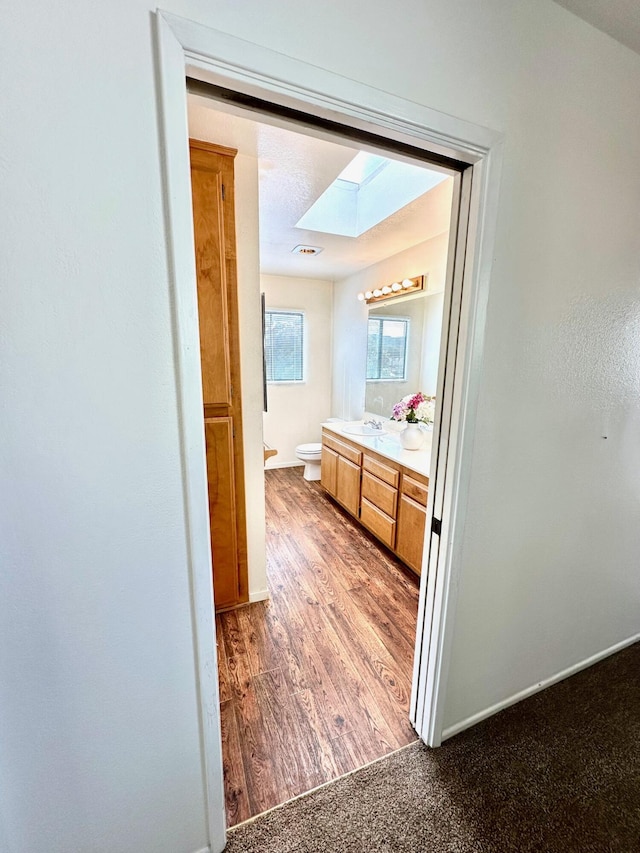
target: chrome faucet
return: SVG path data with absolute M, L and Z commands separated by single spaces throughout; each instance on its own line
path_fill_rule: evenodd
M 370 426 L 374 429 L 378 430 L 382 430 L 383 426 L 382 421 L 378 421 L 372 418 L 368 421 L 364 421 L 364 425 L 369 426 Z

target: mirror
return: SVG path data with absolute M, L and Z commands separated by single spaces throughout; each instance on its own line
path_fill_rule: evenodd
M 444 295 L 444 291 L 433 293 L 421 293 L 372 305 L 369 310 L 367 345 L 367 372 L 365 400 L 365 410 L 369 415 L 387 418 L 391 417 L 393 405 L 406 395 L 421 391 L 427 395 L 435 395 L 436 389 Z

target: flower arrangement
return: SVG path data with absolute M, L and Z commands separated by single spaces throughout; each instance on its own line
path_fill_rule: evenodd
M 397 421 L 404 421 L 415 424 L 419 423 L 432 424 L 434 419 L 435 407 L 435 397 L 431 397 L 425 396 L 421 391 L 415 394 L 406 396 L 400 401 L 393 406 L 393 414 L 391 419 Z

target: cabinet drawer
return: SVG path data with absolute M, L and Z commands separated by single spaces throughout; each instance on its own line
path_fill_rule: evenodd
M 404 474 L 402 484 L 402 493 L 406 495 L 424 506 L 427 506 L 428 486 Z
M 365 454 L 363 457 L 363 469 L 369 472 L 379 479 L 393 487 L 397 487 L 399 479 L 399 471 L 392 468 L 384 464 L 376 459 Z
M 324 433 L 322 438 L 322 442 L 324 446 L 328 447 L 352 462 L 357 465 L 361 464 L 362 453 L 350 445 Z
M 385 544 L 391 548 L 394 548 L 396 522 L 380 510 L 364 497 L 361 502 L 361 522 Z
M 367 499 L 389 516 L 395 519 L 396 515 L 397 499 L 398 493 L 396 489 L 371 474 L 366 469 L 363 473 L 362 484 L 362 496 Z

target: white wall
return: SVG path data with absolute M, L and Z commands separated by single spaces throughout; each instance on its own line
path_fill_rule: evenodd
M 301 310 L 305 315 L 305 382 L 292 384 L 269 383 L 268 388 L 268 411 L 264 416 L 264 434 L 266 443 L 277 450 L 278 454 L 267 461 L 267 468 L 301 464 L 294 451 L 298 444 L 321 441 L 321 423 L 331 416 L 332 332 L 333 285 L 331 281 L 262 275 L 261 281 L 266 300 L 266 307 Z
M 2 185 L 0 355 L 3 413 L 0 573 L 0 778 L 4 846 L 9 852 L 190 853 L 206 844 L 172 344 L 170 283 L 166 260 L 152 28 L 153 2 L 120 0 L 101 6 L 61 0 L 44 15 L 41 2 L 5 3 L 0 40 L 0 78 L 19 82 L 0 91 L 0 178 Z M 458 611 L 446 723 L 454 723 L 638 632 L 640 600 L 637 566 L 640 549 L 640 307 L 639 303 L 640 211 L 640 58 L 550 2 L 514 3 L 509 0 L 404 0 L 390 15 L 388 4 L 373 0 L 363 21 L 361 2 L 348 0 L 317 15 L 317 2 L 273 0 L 266 12 L 263 0 L 167 0 L 171 11 L 503 133 L 506 141 Z M 420 67 L 389 58 L 420 55 Z M 315 22 L 300 40 L 300 20 Z
M 247 544 L 249 596 L 252 602 L 268 597 L 266 570 L 264 468 L 262 418 L 263 402 L 262 379 L 262 327 L 260 289 L 258 167 L 257 158 L 239 152 L 234 159 L 236 222 L 236 246 L 241 362 L 241 380 L 243 419 L 243 439 L 247 517 Z M 194 138 L 214 143 L 220 142 L 210 124 L 208 111 L 192 105 L 189 111 L 189 133 Z
M 332 406 L 335 414 L 348 420 L 361 419 L 366 409 L 366 362 L 368 305 L 357 300 L 357 294 L 398 280 L 423 274 L 427 275 L 428 315 L 426 324 L 431 333 L 423 357 L 432 362 L 435 354 L 436 371 L 439 345 L 438 314 L 442 309 L 440 298 L 431 296 L 442 292 L 445 285 L 448 242 L 448 230 L 453 182 L 447 180 L 431 192 L 438 194 L 437 204 L 440 223 L 447 230 L 413 247 L 390 257 L 336 283 L 334 289 L 334 336 L 333 349 Z M 394 393 L 387 387 L 373 394 L 374 399 L 380 393 L 384 397 L 383 408 Z M 434 391 L 433 363 L 430 371 L 425 371 L 425 380 Z M 400 384 L 399 399 L 413 389 L 408 384 Z M 371 413 L 379 413 L 375 405 Z

